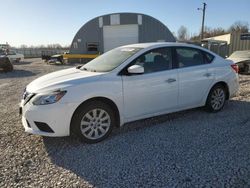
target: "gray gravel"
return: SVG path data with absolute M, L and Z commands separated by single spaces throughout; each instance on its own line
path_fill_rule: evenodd
M 208 113 L 201 109 L 195 109 L 135 122 L 124 126 L 120 129 L 116 129 L 108 139 L 98 144 L 87 145 L 73 138 L 47 138 L 24 133 L 18 113 L 18 104 L 25 85 L 35 78 L 52 71 L 69 67 L 65 66 L 46 65 L 39 59 L 29 59 L 26 63 L 15 64 L 15 72 L 5 74 L 0 72 L 0 187 L 238 187 L 250 187 L 250 76 L 240 76 L 241 87 L 239 95 L 228 102 L 223 111 L 215 114 Z

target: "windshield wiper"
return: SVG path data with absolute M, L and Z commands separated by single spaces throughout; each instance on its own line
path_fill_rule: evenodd
M 85 71 L 90 71 L 88 69 L 84 67 L 83 69 L 82 66 L 84 65 L 79 65 L 81 66 L 77 66 L 76 69 L 84 70 Z
M 79 65 L 75 67 L 77 68 L 75 69 L 79 69 L 84 65 Z
M 94 69 L 89 69 L 85 67 L 82 68 L 82 66 L 78 66 L 75 68 L 82 70 L 90 72 L 98 72 Z
M 84 68 L 80 70 L 90 71 L 88 69 L 84 67 Z

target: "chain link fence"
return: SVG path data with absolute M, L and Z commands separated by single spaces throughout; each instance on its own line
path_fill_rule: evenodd
M 14 48 L 16 49 L 12 49 L 17 53 L 20 53 L 24 55 L 25 58 L 40 58 L 42 55 L 47 54 L 49 55 L 62 54 L 65 52 L 68 52 L 69 49 L 61 49 L 45 48 Z

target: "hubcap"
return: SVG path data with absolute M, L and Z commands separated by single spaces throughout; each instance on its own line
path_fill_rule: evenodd
M 222 108 L 223 105 L 225 100 L 225 94 L 223 89 L 219 88 L 218 88 L 214 90 L 211 97 L 211 104 L 214 110 L 220 110 L 218 109 Z
M 94 140 L 102 137 L 107 133 L 109 129 L 111 124 L 111 120 L 109 115 L 105 110 L 101 109 L 93 109 L 85 114 L 82 119 L 81 122 L 80 126 L 82 134 L 87 138 L 90 139 Z

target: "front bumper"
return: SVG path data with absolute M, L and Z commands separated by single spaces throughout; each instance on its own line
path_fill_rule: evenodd
M 22 123 L 26 132 L 28 133 L 40 135 L 53 137 L 68 136 L 70 135 L 70 122 L 74 112 L 77 107 L 77 104 L 71 103 L 61 104 L 60 102 L 52 104 L 46 105 L 34 105 L 30 102 L 24 105 L 24 101 L 22 100 L 20 104 L 20 108 L 19 112 L 21 112 L 22 118 Z M 36 122 L 40 122 L 48 125 L 53 131 L 43 131 L 47 129 L 45 128 L 46 129 L 37 126 Z

